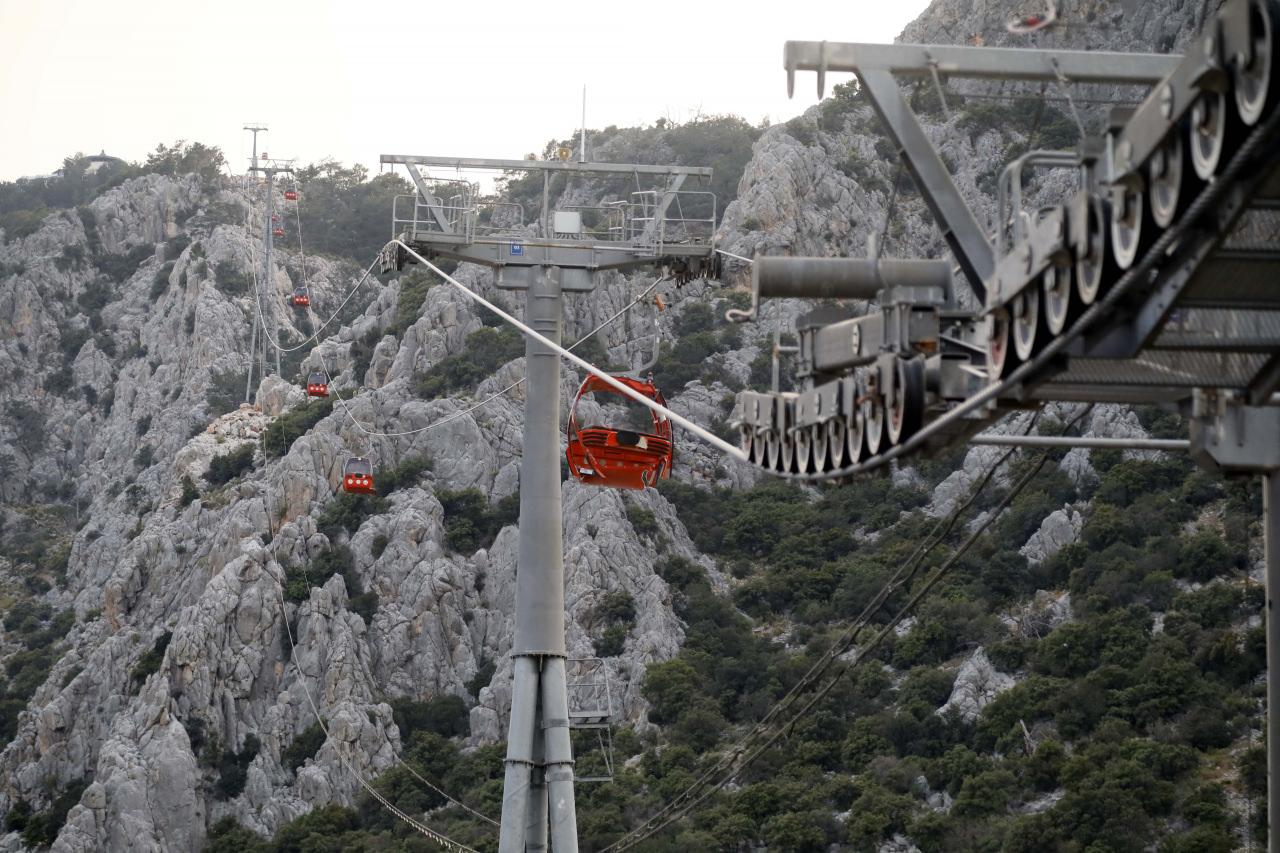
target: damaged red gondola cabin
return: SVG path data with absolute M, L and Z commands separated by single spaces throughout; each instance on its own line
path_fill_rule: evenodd
M 577 408 L 584 395 L 599 392 L 625 396 L 592 374 L 583 382 L 574 401 L 567 424 L 568 445 L 566 454 L 571 475 L 586 484 L 614 488 L 637 489 L 654 486 L 659 479 L 666 479 L 671 471 L 673 455 L 672 431 L 669 419 L 650 410 L 652 430 L 645 432 L 595 425 L 578 427 Z M 652 382 L 615 375 L 616 380 L 661 405 L 666 405 L 664 398 Z
M 347 460 L 344 467 L 342 484 L 344 491 L 351 493 L 368 494 L 375 494 L 372 462 L 366 457 L 352 457 Z

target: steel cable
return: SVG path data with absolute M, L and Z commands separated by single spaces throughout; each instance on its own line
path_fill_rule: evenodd
M 515 381 L 481 401 L 432 423 L 416 429 L 398 432 L 375 432 L 365 429 L 354 416 L 340 395 L 336 397 L 352 424 L 363 434 L 370 437 L 401 437 L 425 432 L 444 425 L 479 409 L 521 385 L 526 380 L 522 378 Z M 657 279 L 626 306 L 566 348 L 571 351 L 617 320 L 647 296 L 660 284 L 672 278 L 668 276 Z
M 432 841 L 446 849 L 466 853 L 479 853 L 474 849 L 438 832 L 404 812 L 392 803 L 368 781 L 358 769 L 354 767 L 335 745 L 335 753 L 342 764 L 356 779 L 364 790 L 392 814 Z M 306 681 L 306 675 L 296 657 L 296 646 L 292 628 L 289 622 L 287 608 L 284 597 L 285 579 L 282 572 L 280 578 L 272 577 L 277 581 L 276 590 L 282 619 L 290 647 L 290 660 L 298 669 L 300 685 L 313 714 L 327 741 L 331 740 L 330 731 L 322 716 Z
M 653 825 L 655 817 L 603 849 L 602 853 L 629 849 L 681 820 L 713 794 L 731 782 L 740 772 L 780 738 L 833 689 L 843 676 L 860 665 L 928 594 L 989 528 L 1041 470 L 1051 453 L 1047 449 L 1041 453 L 1034 465 L 1024 473 L 1000 502 L 934 572 L 868 645 L 856 653 L 856 657 L 827 681 L 791 719 L 768 735 L 764 742 L 739 763 L 744 748 L 735 748 L 727 763 L 732 767 L 721 779 L 689 800 L 659 824 Z M 984 488 L 994 472 L 1015 451 L 1012 447 L 984 477 L 980 488 Z M 1069 430 L 1093 410 L 1090 404 L 1067 425 Z M 696 783 L 672 803 L 689 796 L 695 789 Z M 976 491 L 965 506 L 969 505 L 977 495 Z M 668 805 L 659 815 L 670 810 Z M 857 633 L 866 625 L 859 625 Z

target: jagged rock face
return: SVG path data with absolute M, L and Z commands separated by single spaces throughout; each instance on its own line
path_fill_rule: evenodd
M 1039 528 L 1020 549 L 1020 553 L 1027 558 L 1028 562 L 1035 564 L 1042 562 L 1055 554 L 1064 547 L 1077 541 L 1083 525 L 1083 517 L 1079 511 L 1069 506 L 1065 506 L 1061 509 L 1056 510 L 1044 519 Z
M 229 282 L 251 280 L 262 253 L 246 188 L 151 175 L 109 191 L 82 210 L 54 214 L 32 235 L 0 244 L 0 404 L 28 403 L 40 412 L 40 430 L 23 434 L 0 418 L 0 450 L 26 478 L 0 477 L 0 503 L 68 481 L 86 521 L 75 537 L 65 588 L 46 595 L 55 606 L 73 605 L 80 620 L 0 758 L 0 811 L 23 798 L 42 808 L 53 790 L 92 779 L 56 844 L 58 850 L 198 849 L 208 825 L 225 815 L 266 833 L 320 803 L 352 801 L 359 781 L 392 767 L 401 744 L 385 696 L 470 695 L 468 686 L 487 662 L 498 666 L 470 713 L 474 743 L 502 737 L 508 711 L 517 527 L 506 527 L 489 548 L 462 555 L 447 548 L 440 491 L 476 486 L 495 499 L 518 491 L 523 396 L 521 359 L 504 366 L 468 394 L 424 400 L 412 393 L 413 377 L 463 349 L 483 316 L 445 284 L 430 288 L 414 322 L 399 337 L 385 334 L 400 306 L 401 282 L 366 281 L 339 322 L 297 353 L 301 370 L 326 369 L 335 389 L 360 390 L 278 458 L 263 458 L 244 476 L 183 505 L 182 476 L 199 483 L 214 456 L 259 441 L 269 419 L 305 404 L 291 376 L 254 382 L 259 408 L 239 408 L 250 334 L 256 302 Z M 869 236 L 881 234 L 897 165 L 885 153 L 870 109 L 863 105 L 831 121 L 820 106 L 763 133 L 721 230 L 721 245 L 734 253 L 863 254 Z M 636 620 L 621 655 L 607 659 L 622 719 L 643 725 L 645 707 L 638 690 L 646 663 L 674 656 L 684 636 L 655 562 L 676 555 L 715 568 L 693 545 L 671 506 L 656 492 L 623 495 L 567 483 L 563 496 L 569 653 L 591 655 L 599 597 L 622 589 L 635 601 Z M 355 576 L 379 601 L 368 619 L 351 610 L 343 580 L 335 575 L 297 602 L 282 599 L 286 567 L 306 565 L 333 545 L 314 520 L 334 496 L 345 457 L 366 452 L 386 467 L 426 454 L 434 467 L 349 536 Z M 1040 46 L 1146 48 L 1184 43 L 1200 18 L 1202 3 L 1087 0 L 1064 28 L 1036 38 Z M 360 274 L 356 267 L 309 255 L 305 264 L 313 304 L 307 313 L 283 306 L 302 273 L 302 258 L 280 248 L 269 286 L 293 347 L 336 311 Z M 937 112 L 923 121 L 981 219 L 994 213 L 980 178 L 1025 128 L 966 133 Z M 903 35 L 910 41 L 1014 43 L 1002 30 L 1012 3 L 993 0 L 938 0 Z M 593 294 L 568 300 L 563 338 L 573 341 L 624 307 L 652 277 L 606 274 Z M 251 733 L 262 743 L 241 794 L 226 802 L 213 796 L 210 771 L 197 759 L 199 737 L 239 750 Z M 719 356 L 724 375 L 743 383 L 778 325 L 787 331 L 805 304 L 775 300 L 742 333 L 742 345 Z M 940 257 L 945 245 L 917 194 L 899 196 L 886 252 L 913 257 Z M 754 472 L 680 435 L 674 477 L 702 483 L 746 487 Z M 963 663 L 948 705 L 972 718 L 1007 682 L 980 651 Z M 696 381 L 665 392 L 676 410 L 706 425 L 723 416 L 728 385 Z M 1001 451 L 977 447 L 932 496 L 928 512 L 944 516 Z M 601 333 L 611 363 L 638 366 L 653 348 L 636 316 Z M 1025 545 L 1028 559 L 1045 559 L 1079 530 L 1080 507 L 1053 513 Z M 706 284 L 661 287 L 670 310 L 640 309 L 673 341 L 677 319 L 688 306 L 719 295 Z M 313 760 L 294 773 L 281 766 L 281 753 L 319 709 L 331 734 Z M 1086 434 L 1138 435 L 1142 429 L 1123 407 L 1097 407 Z M 166 633 L 172 634 L 157 671 L 135 684 L 137 661 Z M 1051 625 L 1070 617 L 1069 598 L 1052 598 L 1025 616 Z M 456 278 L 490 296 L 499 294 L 488 272 L 464 265 Z M 1076 480 L 1094 475 L 1085 451 L 1072 451 L 1060 464 Z M 1029 206 L 1060 196 L 1064 185 L 1047 179 L 1029 194 Z M 638 532 L 626 508 L 648 509 L 655 522 Z M 561 389 L 563 414 L 580 378 L 566 370 Z M 371 335 L 376 344 L 366 364 L 356 352 Z M 669 161 L 672 152 L 652 149 L 644 162 Z M 504 303 L 518 312 L 521 299 L 503 292 Z M 12 833 L 0 845 L 15 850 L 22 842 Z M 745 266 L 730 264 L 731 279 L 741 281 Z M 218 418 L 210 400 L 229 399 Z
M 209 393 L 228 372 L 243 376 L 254 305 L 248 294 L 227 293 L 227 279 L 251 280 L 258 242 L 215 216 L 243 219 L 247 204 L 240 190 L 152 176 L 130 182 L 91 204 L 98 242 L 92 247 L 76 213 L 56 214 L 32 237 L 0 246 L 5 268 L 25 267 L 0 282 L 0 353 L 21 377 L 3 397 L 47 400 L 48 440 L 20 460 L 38 481 L 72 475 L 88 520 L 74 539 L 62 603 L 72 603 L 81 620 L 0 760 L 0 811 L 23 798 L 41 808 L 53 792 L 83 778 L 92 780 L 58 840 L 57 850 L 198 849 L 208 825 L 227 814 L 265 834 L 320 803 L 353 801 L 360 783 L 392 767 L 401 744 L 384 696 L 470 695 L 468 685 L 490 661 L 498 667 L 472 712 L 474 743 L 490 742 L 506 734 L 518 528 L 510 526 L 475 554 L 452 553 L 445 545 L 444 514 L 436 490 L 477 487 L 495 500 L 518 490 L 523 388 L 518 384 L 477 410 L 468 398 L 417 399 L 412 378 L 465 347 L 467 335 L 483 325 L 475 308 L 445 285 L 430 288 L 415 322 L 399 337 L 381 337 L 362 376 L 353 374 L 355 342 L 387 328 L 399 305 L 400 282 L 364 284 L 363 312 L 304 353 L 301 369 L 324 368 L 334 389 L 365 390 L 337 407 L 277 460 L 257 454 L 253 470 L 222 487 L 202 485 L 212 459 L 242 446 L 259 447 L 269 421 L 308 403 L 298 386 L 275 375 L 255 383 L 258 405 L 240 407 L 210 421 Z M 660 552 L 713 566 L 695 550 L 670 505 L 654 492 L 626 496 L 570 483 L 565 487 L 564 522 L 568 645 L 571 656 L 592 656 L 599 598 L 620 589 L 633 597 L 636 617 L 621 654 L 607 661 L 620 720 L 645 724 L 639 688 L 646 663 L 674 656 L 684 635 L 665 583 L 653 573 Z M 370 454 L 385 468 L 416 455 L 434 460 L 422 481 L 392 494 L 387 511 L 367 519 L 348 540 L 359 583 L 379 600 L 368 620 L 350 609 L 343 580 L 335 575 L 299 603 L 283 600 L 286 567 L 306 566 L 333 545 L 314 520 L 335 493 L 344 459 L 351 452 Z M 138 269 L 108 289 L 100 326 L 117 344 L 112 356 L 90 336 L 74 356 L 75 392 L 60 396 L 46 393 L 42 367 L 59 352 L 59 332 L 83 322 L 75 297 L 100 285 L 94 267 L 61 269 L 52 261 L 69 245 L 96 259 L 151 244 Z M 325 259 L 307 258 L 313 317 L 281 332 L 288 346 L 331 315 L 359 274 Z M 227 802 L 216 798 L 196 738 L 239 751 L 251 734 L 261 742 L 242 793 Z M 614 275 L 591 297 L 573 300 L 564 336 L 571 341 L 627 305 L 640 283 Z M 318 712 L 329 726 L 329 740 L 296 774 L 281 767 L 281 752 Z M 681 475 L 745 483 L 752 475 L 721 466 L 715 454 L 681 456 Z M 640 363 L 652 345 L 611 327 L 603 342 L 617 363 Z M 705 421 L 729 389 L 694 384 L 675 403 Z M 520 358 L 480 384 L 476 401 L 507 389 L 524 374 Z M 166 633 L 170 637 L 159 670 L 137 685 L 133 674 L 140 657 Z M 282 252 L 284 265 L 271 278 L 281 304 L 299 274 L 299 260 Z M 492 276 L 464 266 L 457 278 L 492 297 Z M 80 396 L 81 379 L 113 399 L 109 410 Z M 638 533 L 627 516 L 628 505 L 649 511 L 654 519 Z M 201 498 L 182 503 L 182 477 L 203 486 Z M 560 393 L 566 411 L 578 380 L 566 370 Z M 169 254 L 156 240 L 191 241 Z M 755 351 L 734 353 L 741 374 Z
M 1002 692 L 1014 686 L 1015 681 L 1012 676 L 998 671 L 990 661 L 982 648 L 978 648 L 960 665 L 949 699 L 937 710 L 938 714 L 955 713 L 968 722 L 975 721 L 984 707 Z

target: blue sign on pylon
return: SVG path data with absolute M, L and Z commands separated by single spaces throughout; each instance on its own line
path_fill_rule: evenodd
M 524 247 L 522 243 L 510 243 L 510 255 L 515 256 L 522 256 Z

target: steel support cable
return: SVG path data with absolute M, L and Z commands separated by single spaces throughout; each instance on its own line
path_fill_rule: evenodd
M 335 748 L 335 752 L 343 766 L 354 776 L 362 787 L 391 813 L 429 839 L 446 849 L 463 853 L 479 853 L 475 849 L 454 840 L 420 822 L 393 804 L 367 780 L 361 772 L 350 763 L 340 750 Z M 323 718 L 305 679 L 305 674 L 296 658 L 296 646 L 289 620 L 284 595 L 285 580 L 283 574 L 278 578 L 273 575 L 273 580 L 277 580 L 276 591 L 283 623 L 290 646 L 290 660 L 298 668 L 300 685 L 313 714 L 326 739 L 330 739 L 329 728 Z
M 309 337 L 298 344 L 287 348 L 280 345 L 277 339 L 266 334 L 266 328 L 260 290 L 255 286 L 255 301 L 259 320 L 262 324 L 264 340 L 281 353 L 286 354 L 299 350 L 318 338 L 325 328 L 336 319 L 377 265 L 379 261 L 376 257 L 340 304 L 333 314 Z M 305 256 L 302 252 L 300 212 L 298 216 L 299 242 L 299 254 L 302 259 L 304 284 L 306 280 Z M 255 280 L 256 283 L 256 264 L 253 264 Z M 269 287 L 271 282 L 264 283 Z
M 1256 129 L 1238 150 L 1230 163 L 1188 208 L 1175 225 L 1164 231 L 1144 256 L 1119 278 L 1107 293 L 1088 307 L 1071 327 L 1048 342 L 1035 358 L 1018 366 L 1002 381 L 993 383 L 926 424 L 903 443 L 866 462 L 816 474 L 792 474 L 773 472 L 776 476 L 803 481 L 832 479 L 864 472 L 914 451 L 937 433 L 969 415 L 1000 395 L 1019 385 L 1036 370 L 1047 364 L 1078 338 L 1099 318 L 1113 315 L 1117 306 L 1133 289 L 1150 280 L 1150 273 L 1185 236 L 1184 228 L 1206 216 L 1238 179 L 1265 142 L 1280 129 L 1280 110 L 1276 110 L 1264 124 Z
M 856 652 L 856 657 L 828 680 L 793 717 L 789 722 L 770 735 L 768 739 L 717 782 L 659 825 L 634 838 L 627 837 L 604 849 L 602 853 L 629 849 L 686 816 L 713 794 L 731 782 L 739 772 L 754 761 L 831 691 L 844 675 L 857 668 L 946 575 L 960 559 L 992 525 L 1041 470 L 1049 457 L 1050 451 L 1040 453 L 1035 464 L 1022 475 L 1009 492 L 944 562 L 932 574 L 867 646 Z M 1069 427 L 1076 424 L 1093 409 L 1092 404 L 1072 420 Z
M 1016 448 L 1010 448 L 972 485 L 968 498 L 956 506 L 947 518 L 940 519 L 908 559 L 883 586 L 841 636 L 810 668 L 797 682 L 755 725 L 750 732 L 725 751 L 725 755 L 718 763 L 707 770 L 684 791 L 632 833 L 639 831 L 675 808 L 707 783 L 708 779 L 730 767 L 735 759 L 753 745 L 752 741 L 768 734 L 771 721 L 797 701 L 801 693 L 821 677 L 835 659 L 849 648 L 891 595 L 913 579 L 924 559 L 947 537 L 960 517 L 983 492 L 994 475 L 1016 453 Z M 1040 413 L 1036 411 L 1027 427 L 1027 435 L 1033 430 Z M 626 849 L 615 847 L 621 840 L 605 850 Z
M 530 338 L 596 377 L 619 394 L 635 401 L 656 413 L 683 427 L 693 435 L 739 461 L 749 461 L 746 453 L 688 418 L 655 401 L 617 380 L 611 375 L 551 340 L 452 277 L 399 239 L 392 239 L 388 245 L 397 245 L 470 299 L 482 305 Z
M 310 291 L 306 265 L 306 260 L 303 245 L 302 223 L 300 207 L 301 205 L 300 196 L 297 192 L 297 183 L 295 179 L 294 186 L 294 190 L 298 197 L 295 201 L 294 207 L 297 233 L 298 237 L 298 250 L 302 274 L 303 286 L 307 293 L 308 299 L 310 296 Z
M 309 337 L 297 345 L 283 348 L 273 336 L 266 336 L 265 340 L 282 354 L 292 353 L 301 349 L 317 339 L 327 326 L 335 320 L 371 273 L 378 263 L 376 258 L 373 263 L 369 266 L 331 316 Z M 263 310 L 260 293 L 257 297 L 257 307 L 259 318 L 263 317 Z
M 495 826 L 499 826 L 499 823 L 463 802 L 453 797 L 441 788 L 425 778 L 399 756 L 394 754 L 393 749 L 393 756 L 398 764 L 429 788 L 441 796 L 450 803 L 479 818 Z M 308 589 L 312 588 L 313 584 L 308 571 L 309 557 L 304 550 L 303 561 L 301 567 L 304 579 Z M 301 665 L 297 663 L 291 653 L 291 658 L 298 667 L 301 675 Z M 317 721 L 324 728 L 323 722 L 317 714 Z M 291 630 L 289 636 L 292 650 L 293 646 Z M 288 625 L 286 620 L 286 630 L 289 630 Z
M 397 756 L 397 763 L 424 785 L 447 800 L 448 802 L 461 808 L 473 816 L 496 827 L 501 825 L 498 821 L 480 812 L 451 796 L 438 786 L 426 779 L 412 766 Z
M 411 430 L 396 432 L 375 432 L 365 429 L 353 415 L 340 395 L 336 397 L 347 416 L 358 430 L 368 437 L 401 437 L 426 432 L 451 422 L 479 409 L 521 385 L 526 379 L 521 378 L 479 402 L 425 426 Z M 668 276 L 657 279 L 626 306 L 573 343 L 567 349 L 572 350 L 614 322 L 629 311 L 662 283 L 672 279 Z M 641 335 L 627 342 L 638 340 Z
M 754 264 L 754 260 L 740 255 L 717 248 L 713 251 L 722 255 L 750 264 Z

